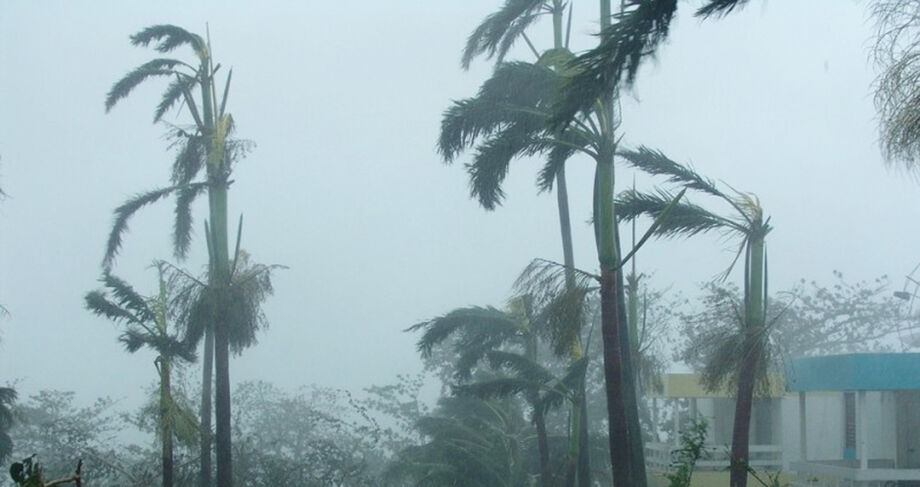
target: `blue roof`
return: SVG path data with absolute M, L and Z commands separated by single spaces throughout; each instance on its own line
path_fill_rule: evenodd
M 836 391 L 859 390 L 875 391 L 892 390 L 920 390 L 920 353 L 861 353 L 799 358 L 788 361 L 786 365 L 786 389 L 793 392 L 812 391 Z

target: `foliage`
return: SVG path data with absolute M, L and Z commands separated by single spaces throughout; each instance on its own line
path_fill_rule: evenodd
M 287 393 L 266 382 L 243 382 L 238 386 L 233 397 L 235 414 L 233 428 L 236 439 L 234 443 L 234 475 L 236 485 L 259 486 L 297 485 L 307 487 L 330 487 L 339 485 L 362 486 L 378 485 L 375 480 L 376 473 L 383 461 L 378 452 L 379 427 L 369 416 L 367 410 L 345 391 L 318 387 L 304 388 L 294 393 Z
M 139 469 L 136 463 L 141 457 L 136 447 L 120 444 L 117 440 L 127 423 L 112 410 L 115 403 L 110 399 L 99 399 L 90 406 L 80 407 L 74 404 L 75 393 L 45 390 L 15 405 L 15 414 L 18 419 L 10 433 L 14 443 L 14 454 L 16 458 L 24 458 L 28 455 L 37 454 L 43 458 L 43 472 L 73 472 L 75 459 L 83 459 L 85 468 L 82 478 L 88 485 L 146 486 L 151 484 L 157 476 L 156 462 Z
M 917 101 L 920 94 L 920 26 L 920 3 L 913 0 L 879 0 L 873 3 L 873 12 L 877 22 L 877 37 L 873 52 L 876 65 L 882 70 L 875 83 L 875 104 L 879 114 L 880 145 L 886 160 L 915 173 L 918 168 L 917 163 L 920 158 L 920 105 Z
M 392 483 L 406 482 L 414 486 L 522 487 L 531 485 L 533 473 L 527 471 L 526 464 L 522 459 L 526 434 L 519 416 L 521 412 L 509 401 L 485 401 L 477 398 L 461 397 L 442 398 L 434 414 L 421 419 L 417 426 L 427 439 L 425 443 L 407 448 L 399 453 L 387 469 L 385 479 Z
M 671 453 L 675 456 L 670 466 L 670 470 L 665 476 L 669 483 L 669 487 L 690 487 L 693 472 L 697 461 L 702 458 L 705 452 L 704 444 L 707 436 L 707 423 L 705 419 L 693 420 L 680 435 L 680 448 Z
M 13 443 L 9 433 L 14 424 L 14 414 L 13 416 L 14 405 L 17 398 L 17 392 L 12 387 L 0 387 L 0 462 L 6 461 L 9 457 L 13 450 Z
M 20 487 L 48 487 L 70 483 L 74 483 L 78 487 L 82 487 L 82 460 L 78 460 L 75 472 L 71 476 L 57 479 L 50 481 L 45 481 L 43 477 L 42 467 L 37 458 L 36 454 L 24 459 L 20 462 L 16 462 L 12 464 L 9 470 L 11 479 Z

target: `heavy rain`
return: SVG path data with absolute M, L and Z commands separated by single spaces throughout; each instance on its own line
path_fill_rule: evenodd
M 920 167 L 920 0 L 530 0 L 290 2 L 74 2 L 5 0 L 0 8 L 0 266 L 0 486 L 148 486 L 793 487 L 907 487 L 920 485 Z

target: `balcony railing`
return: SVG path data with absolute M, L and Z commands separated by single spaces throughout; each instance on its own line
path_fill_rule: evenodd
M 783 468 L 782 446 L 778 445 L 749 445 L 749 464 L 757 470 L 770 470 L 777 471 Z M 676 457 L 676 451 L 680 448 L 670 443 L 646 443 L 646 462 L 650 470 L 660 472 L 666 472 L 670 470 L 671 464 Z M 727 470 L 730 465 L 730 447 L 726 445 L 705 445 L 703 457 L 696 463 L 696 470 Z

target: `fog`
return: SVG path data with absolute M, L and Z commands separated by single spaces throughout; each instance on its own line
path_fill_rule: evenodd
M 232 382 L 263 379 L 290 390 L 310 383 L 357 391 L 422 369 L 409 326 L 463 305 L 504 305 L 520 272 L 535 257 L 562 261 L 555 194 L 538 194 L 535 184 L 540 160 L 515 161 L 504 187 L 508 198 L 493 212 L 484 211 L 470 196 L 463 155 L 455 165 L 444 165 L 435 147 L 442 113 L 453 100 L 472 96 L 492 71 L 492 61 L 479 58 L 464 72 L 459 55 L 469 33 L 500 2 L 376 2 L 355 0 L 347 2 L 2 2 L 0 12 L 0 187 L 9 196 L 0 202 L 0 302 L 10 314 L 0 319 L 0 371 L 23 397 L 42 389 L 74 390 L 82 403 L 110 395 L 128 409 L 142 404 L 142 390 L 154 382 L 153 351 L 127 355 L 116 339 L 120 328 L 84 310 L 83 295 L 97 286 L 113 209 L 131 195 L 167 184 L 172 160 L 162 125 L 150 123 L 165 82 L 147 82 L 106 114 L 102 101 L 112 84 L 132 68 L 153 57 L 153 50 L 130 46 L 128 36 L 149 25 L 168 23 L 210 36 L 215 61 L 234 71 L 229 104 L 240 137 L 256 142 L 254 151 L 236 166 L 230 191 L 230 222 L 244 214 L 242 245 L 257 261 L 289 267 L 274 274 L 275 293 L 264 307 L 270 327 L 258 335 L 259 344 L 231 360 Z M 771 292 L 793 288 L 800 279 L 832 282 L 835 269 L 852 281 L 888 275 L 896 288 L 917 262 L 920 185 L 908 175 L 886 167 L 878 146 L 878 122 L 872 99 L 876 73 L 868 57 L 875 29 L 864 2 L 830 0 L 755 2 L 721 20 L 701 21 L 683 7 L 655 61 L 642 66 L 634 90 L 622 95 L 623 146 L 651 146 L 713 178 L 758 196 L 774 228 L 768 239 Z M 714 234 L 685 239 L 651 240 L 639 253 L 638 264 L 656 286 L 691 295 L 731 263 L 738 242 Z M 132 220 L 114 271 L 148 294 L 156 291 L 152 259 L 171 259 L 172 203 L 159 203 L 144 209 Z M 577 268 L 596 273 L 598 266 L 590 217 L 594 162 L 577 156 L 567 166 Z M 577 52 L 595 45 L 597 7 L 591 2 L 575 5 L 571 48 Z M 207 212 L 204 199 L 195 206 L 195 233 L 186 269 L 199 274 L 207 261 L 202 225 Z M 616 187 L 649 186 L 650 179 L 620 166 Z M 535 26 L 532 40 L 540 50 L 550 47 L 548 20 Z M 534 59 L 523 43 L 512 50 L 508 59 Z M 167 122 L 186 123 L 187 112 L 170 112 Z

